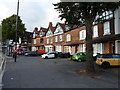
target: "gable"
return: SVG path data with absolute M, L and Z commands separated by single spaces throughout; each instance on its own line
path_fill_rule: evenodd
M 46 34 L 46 38 L 47 37 L 53 36 L 53 33 L 50 28 L 49 29 Z
M 56 35 L 63 34 L 63 30 L 59 24 L 58 24 L 55 30 L 54 35 Z

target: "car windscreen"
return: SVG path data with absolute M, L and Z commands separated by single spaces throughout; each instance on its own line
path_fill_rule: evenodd
M 18 49 L 18 51 L 23 51 L 23 49 Z
M 120 55 L 112 55 L 113 58 L 120 58 Z
M 120 58 L 120 55 L 108 54 L 102 54 L 104 55 L 99 55 L 96 57 L 101 58 Z

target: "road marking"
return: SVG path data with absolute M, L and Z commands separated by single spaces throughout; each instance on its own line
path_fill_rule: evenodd
M 12 58 L 12 57 L 0 55 L 1 58 Z
M 3 59 L 0 65 L 0 70 L 4 69 L 3 68 L 3 64 L 5 63 L 5 60 Z

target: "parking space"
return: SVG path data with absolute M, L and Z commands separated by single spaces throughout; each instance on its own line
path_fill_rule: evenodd
M 13 58 L 9 58 L 7 61 L 7 64 L 5 72 L 3 79 L 4 88 L 117 88 L 118 86 L 118 75 L 117 70 L 118 68 L 103 69 L 97 66 L 97 70 L 101 70 L 101 72 L 99 74 L 92 76 L 87 75 L 78 71 L 86 69 L 85 68 L 86 62 L 76 62 L 68 60 L 68 58 L 64 58 L 48 59 L 43 59 L 39 56 L 23 56 L 19 55 L 17 58 L 17 62 L 15 63 Z

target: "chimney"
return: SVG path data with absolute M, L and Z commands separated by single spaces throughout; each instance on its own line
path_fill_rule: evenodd
M 36 26 L 34 30 L 38 31 L 38 28 Z
M 52 22 L 49 22 L 49 27 L 52 27 Z

